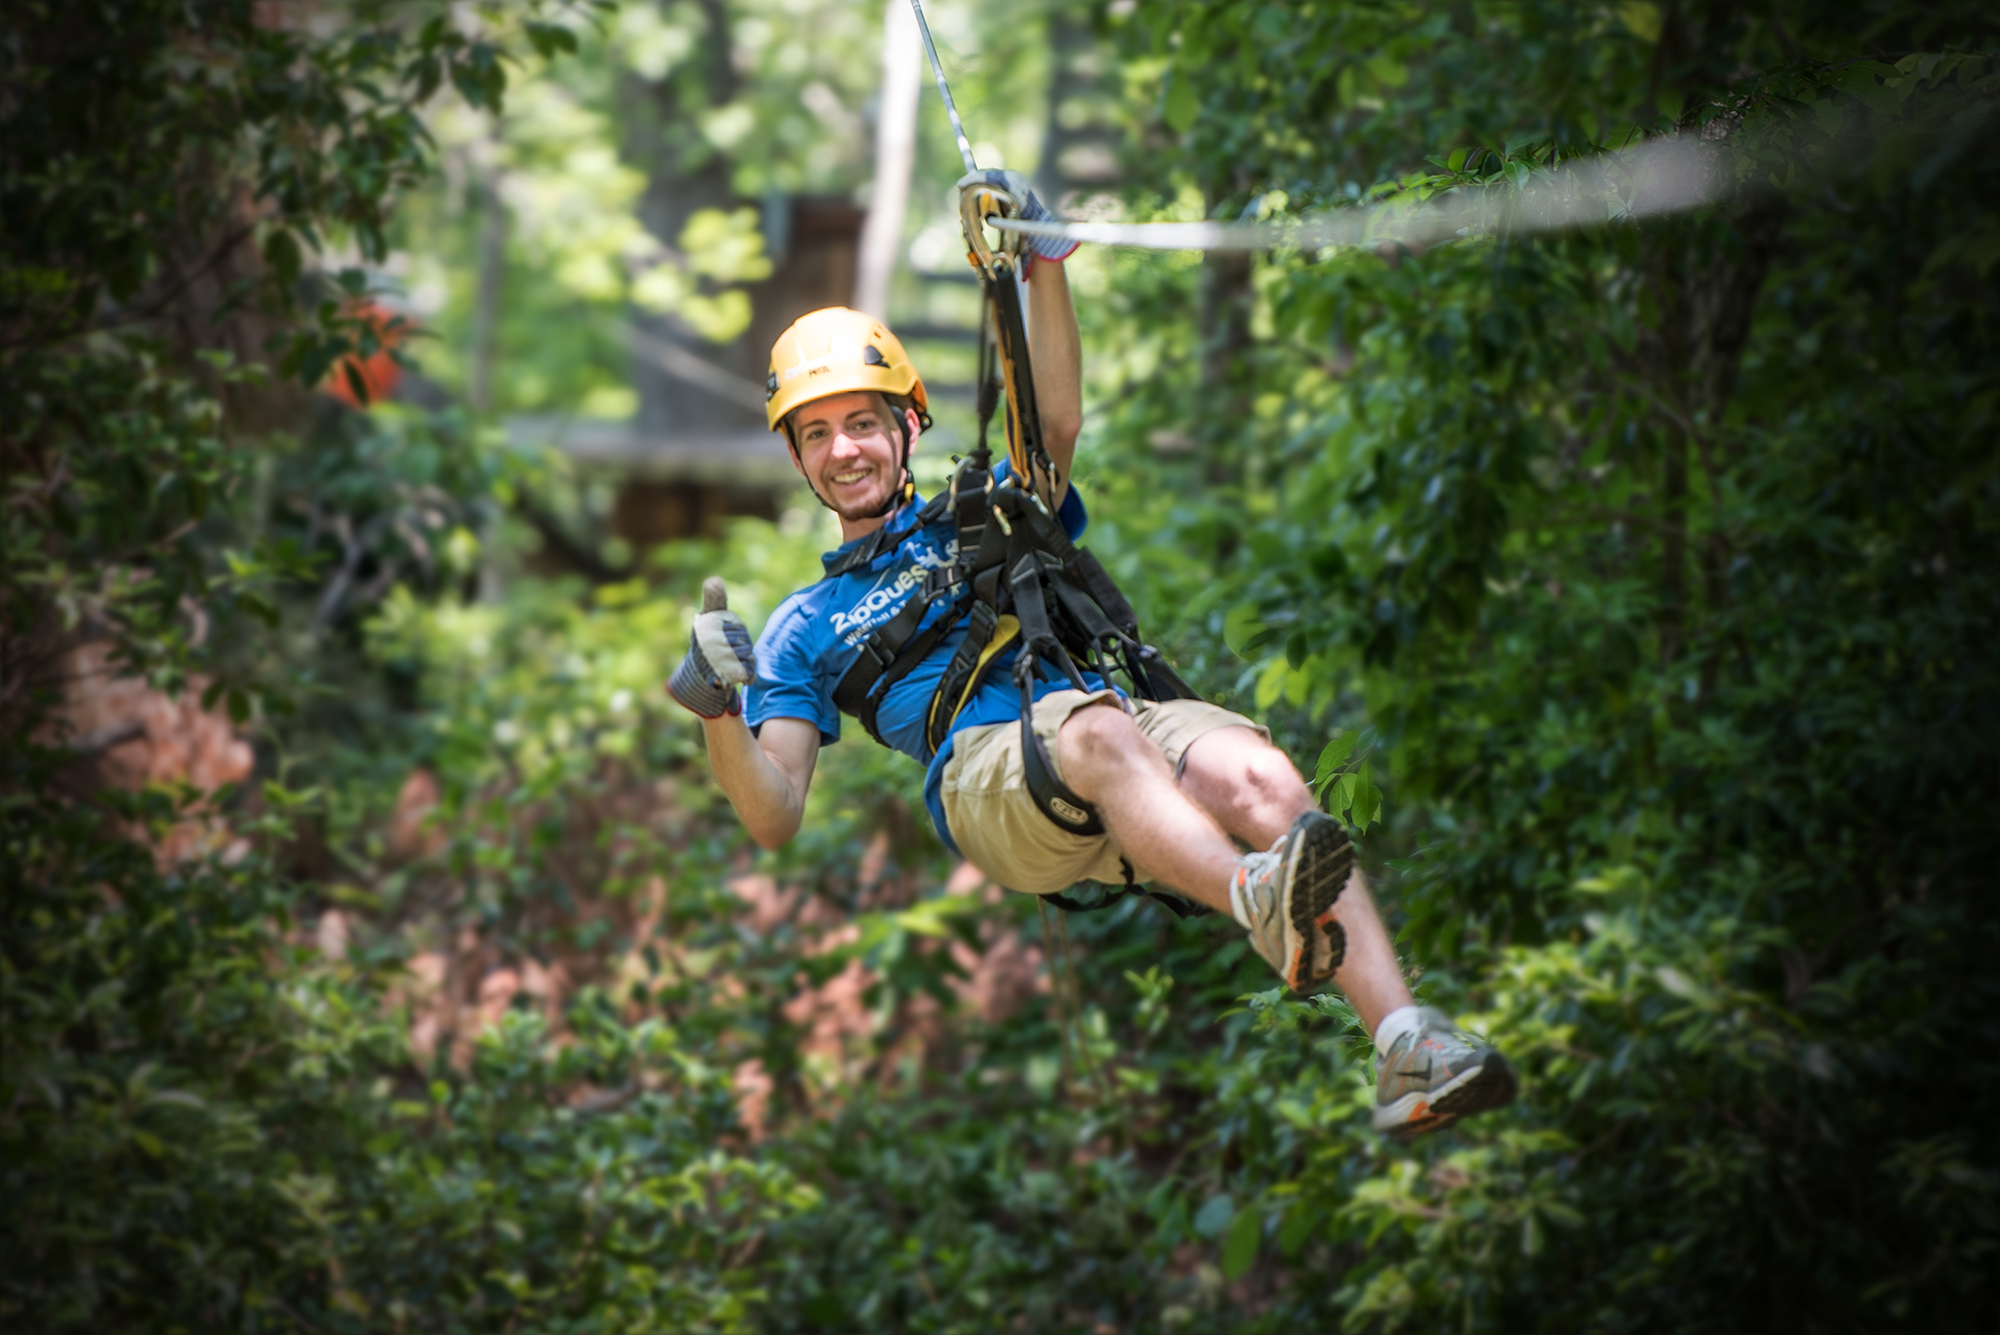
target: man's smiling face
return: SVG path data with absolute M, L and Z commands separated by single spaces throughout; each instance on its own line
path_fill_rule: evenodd
M 858 524 L 876 516 L 903 483 L 901 439 L 881 394 L 871 392 L 851 392 L 814 400 L 793 411 L 791 424 L 795 446 L 795 466 L 842 521 Z M 905 427 L 914 446 L 918 429 L 914 412 L 906 415 Z

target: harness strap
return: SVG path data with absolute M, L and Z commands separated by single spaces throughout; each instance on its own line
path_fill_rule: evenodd
M 1017 523 L 1026 524 L 1033 545 L 1038 549 L 1051 555 L 1061 564 L 1069 562 L 1079 551 L 1058 523 L 1046 511 L 1031 491 L 1019 490 L 1010 498 Z
M 923 597 L 913 595 L 894 617 L 871 633 L 862 644 L 856 662 L 835 687 L 834 702 L 843 713 L 858 714 L 879 680 L 895 662 L 897 655 L 914 635 L 926 609 Z
M 994 308 L 997 351 L 1003 378 L 1009 458 L 1015 479 L 1031 492 L 1046 478 L 1052 490 L 1057 480 L 1054 466 L 1043 443 L 1019 294 L 1010 257 L 996 276 L 980 272 L 988 303 Z
M 886 664 L 873 648 L 886 630 L 905 624 L 912 629 L 920 623 L 931 601 L 914 594 L 901 613 L 870 639 L 854 668 L 837 684 L 835 694 L 836 706 L 858 718 L 870 736 L 880 744 L 890 745 L 878 729 L 879 708 L 893 686 L 916 669 L 958 625 L 960 608 L 948 610 L 918 634 L 904 633 L 903 641 L 888 651 Z
M 1128 895 L 1137 894 L 1149 899 L 1171 911 L 1178 919 L 1184 920 L 1217 915 L 1215 910 L 1172 893 L 1141 888 L 1136 882 L 1135 871 L 1128 859 L 1120 858 L 1120 868 L 1125 882 L 1122 887 L 1107 894 L 1096 903 L 1086 904 L 1065 893 L 1046 894 L 1040 897 L 1067 912 L 1097 912 L 1113 907 Z
M 1183 680 L 1154 646 L 1141 644 L 1136 652 L 1137 665 L 1145 680 L 1141 690 L 1145 698 L 1157 701 L 1178 699 L 1199 700 L 1199 694 Z
M 1097 603 L 1068 577 L 1066 570 L 1049 572 L 1048 585 L 1054 590 L 1062 607 L 1077 624 L 1089 641 L 1097 646 L 1118 643 L 1125 638 Z
M 1057 777 L 1046 749 L 1032 726 L 1034 676 L 1032 654 L 1024 649 L 1015 671 L 1022 695 L 1020 722 L 1025 783 L 1032 798 L 1043 814 L 1065 831 L 1083 837 L 1095 837 L 1106 831 L 1097 811 Z
M 1009 614 L 996 614 L 989 603 L 975 602 L 967 618 L 967 633 L 944 672 L 933 695 L 926 721 L 926 748 L 933 757 L 951 731 L 951 727 L 997 659 L 998 655 L 1020 636 L 1019 620 Z
M 1065 562 L 1065 569 L 1090 597 L 1122 634 L 1129 638 L 1136 638 L 1138 631 L 1137 615 L 1095 555 L 1087 549 L 1074 548 L 1074 554 Z

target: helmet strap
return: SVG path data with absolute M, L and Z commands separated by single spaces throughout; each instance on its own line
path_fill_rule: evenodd
M 911 442 L 906 414 L 908 409 L 896 411 L 893 415 L 902 447 L 899 463 L 902 474 L 902 482 L 868 518 L 877 518 L 889 515 L 913 498 L 915 491 L 914 477 L 908 465 L 911 448 Z

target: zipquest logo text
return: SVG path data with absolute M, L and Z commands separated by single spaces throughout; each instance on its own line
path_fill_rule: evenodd
M 954 538 L 941 550 L 918 549 L 912 553 L 912 564 L 898 573 L 894 579 L 876 588 L 850 610 L 832 614 L 831 625 L 834 633 L 843 638 L 849 647 L 858 647 L 874 627 L 894 615 L 900 608 L 910 590 L 922 583 L 927 570 L 945 567 L 956 560 L 957 544 Z

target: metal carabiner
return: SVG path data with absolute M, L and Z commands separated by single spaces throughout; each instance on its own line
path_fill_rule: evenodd
M 1018 271 L 1020 255 L 1028 240 L 1020 233 L 1003 233 L 1000 247 L 997 251 L 986 242 L 985 222 L 990 217 L 1014 218 L 1019 216 L 1021 205 L 1009 192 L 999 187 L 983 183 L 962 188 L 959 197 L 959 210 L 962 229 L 968 245 L 968 263 L 987 279 L 996 281 L 1003 275 L 1010 278 Z

